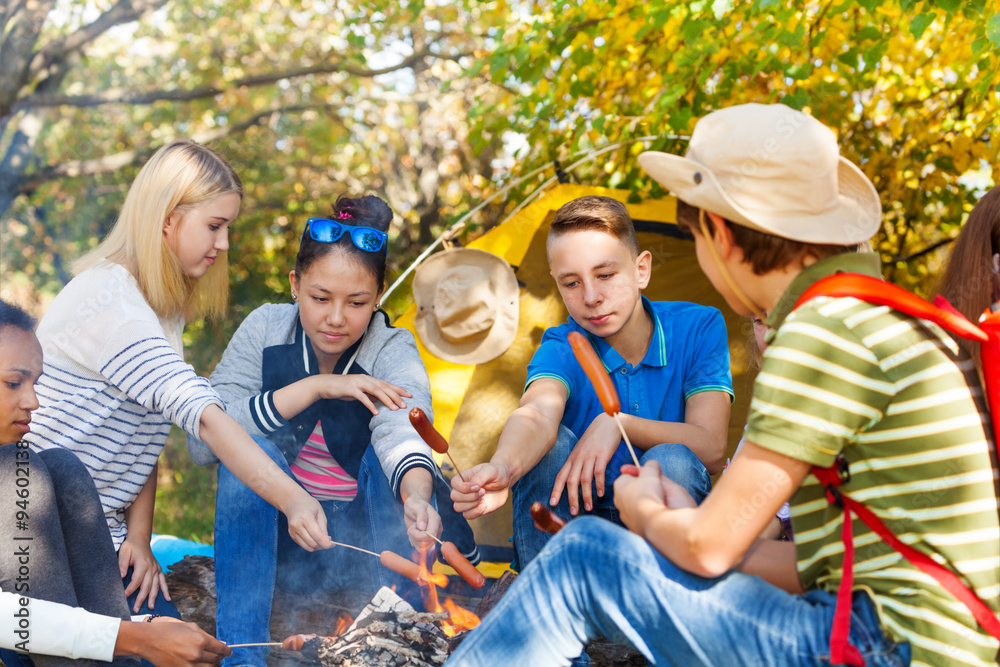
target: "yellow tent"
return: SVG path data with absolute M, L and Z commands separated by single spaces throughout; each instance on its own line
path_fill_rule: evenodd
M 463 469 L 490 459 L 505 421 L 516 407 L 523 390 L 527 366 L 546 329 L 565 321 L 567 313 L 546 265 L 545 240 L 552 215 L 562 205 L 583 195 L 605 195 L 625 202 L 636 225 L 640 247 L 651 252 L 653 259 L 652 281 L 644 294 L 652 300 L 688 301 L 717 307 L 724 315 L 728 326 L 736 399 L 729 424 L 729 453 L 735 449 L 744 425 L 749 399 L 749 386 L 746 380 L 748 321 L 733 314 L 700 271 L 694 253 L 694 243 L 679 232 L 675 224 L 676 207 L 674 198 L 628 203 L 630 192 L 585 186 L 559 184 L 510 219 L 467 245 L 502 256 L 514 267 L 521 289 L 518 331 L 514 342 L 504 354 L 489 362 L 475 366 L 450 363 L 434 356 L 418 341 L 419 350 L 430 375 L 435 426 L 450 443 L 450 452 Z M 506 546 L 512 533 L 510 504 L 503 510 L 471 522 L 480 544 Z M 396 320 L 396 325 L 414 331 L 415 305 Z

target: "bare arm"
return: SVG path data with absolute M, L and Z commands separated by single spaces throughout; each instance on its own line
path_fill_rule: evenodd
M 779 541 L 772 539 L 759 539 L 751 547 L 737 569 L 742 572 L 757 576 L 774 585 L 793 594 L 801 594 L 805 592 L 798 574 L 795 545 L 791 542 Z
M 629 529 L 643 537 L 679 567 L 701 576 L 711 577 L 720 576 L 741 562 L 764 528 L 780 507 L 794 493 L 810 469 L 805 462 L 790 458 L 747 442 L 741 452 L 714 489 L 700 506 L 696 506 L 683 489 L 672 482 L 673 496 L 664 492 L 657 465 L 646 464 L 638 478 L 624 475 L 615 483 L 615 503 Z M 747 567 L 763 567 L 757 556 L 750 559 Z M 756 494 L 763 497 L 763 502 L 750 504 L 748 500 Z M 772 549 L 768 546 L 761 554 L 772 554 Z
M 276 408 L 283 418 L 288 420 L 293 418 L 305 410 L 318 400 L 332 398 L 357 400 L 361 402 L 374 414 L 378 414 L 377 401 L 394 411 L 407 406 L 403 399 L 412 397 L 411 393 L 402 388 L 367 375 L 359 374 L 344 375 L 336 374 L 319 374 L 305 378 L 273 392 L 273 400 Z
M 567 388 L 559 380 L 543 378 L 532 383 L 523 395 L 518 407 L 507 420 L 498 442 L 497 451 L 490 460 L 494 465 L 503 466 L 510 472 L 510 484 L 515 483 L 536 465 L 554 445 L 568 398 Z
M 301 546 L 309 551 L 328 548 L 333 545 L 326 530 L 325 514 L 318 502 L 277 466 L 239 425 L 220 408 L 213 403 L 202 412 L 200 424 L 201 438 L 234 475 L 255 492 L 285 515 L 288 521 L 290 535 Z
M 430 546 L 431 539 L 426 533 L 439 537 L 442 530 L 441 518 L 431 504 L 431 500 L 433 493 L 433 479 L 430 471 L 422 467 L 413 467 L 404 474 L 400 482 L 400 496 L 403 500 L 404 512 L 404 519 L 411 544 L 415 547 Z
M 511 486 L 538 463 L 554 445 L 568 396 L 567 388 L 560 381 L 550 378 L 542 378 L 531 383 L 522 397 L 518 407 L 509 417 L 501 434 L 496 451 L 490 462 L 472 467 L 464 473 L 464 479 L 457 475 L 452 478 L 452 497 L 456 510 L 462 512 L 468 520 L 496 510 L 505 503 Z

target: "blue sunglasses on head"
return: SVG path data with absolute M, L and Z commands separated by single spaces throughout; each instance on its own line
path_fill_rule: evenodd
M 300 245 L 308 233 L 313 240 L 323 243 L 332 243 L 338 241 L 345 232 L 349 232 L 351 240 L 356 247 L 367 252 L 378 252 L 386 246 L 387 240 L 387 233 L 370 227 L 354 226 L 324 218 L 312 218 L 307 220 L 306 228 L 304 229 Z

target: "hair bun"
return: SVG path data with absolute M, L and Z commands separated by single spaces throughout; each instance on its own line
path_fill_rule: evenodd
M 367 195 L 359 198 L 352 198 L 344 196 L 339 196 L 333 207 L 333 219 L 338 220 L 343 220 L 349 224 L 370 227 L 387 233 L 393 217 L 393 212 L 386 202 L 376 196 Z

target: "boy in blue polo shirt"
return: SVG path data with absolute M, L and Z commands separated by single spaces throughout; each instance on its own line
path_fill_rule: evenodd
M 620 397 L 625 428 L 642 461 L 656 460 L 667 474 L 700 501 L 710 491 L 710 475 L 720 471 L 724 458 L 732 392 L 727 333 L 721 313 L 716 309 L 683 302 L 651 302 L 640 295 L 650 280 L 651 254 L 639 249 L 632 221 L 623 203 L 609 197 L 587 196 L 568 203 L 557 211 L 547 238 L 548 265 L 570 315 L 568 321 L 547 331 L 529 366 L 525 394 L 506 423 L 491 461 L 477 466 L 452 480 L 455 507 L 470 519 L 497 510 L 513 487 L 515 549 L 522 568 L 541 550 L 549 536 L 534 528 L 529 509 L 534 501 L 546 501 L 561 515 L 595 514 L 619 523 L 610 488 L 622 464 L 632 461 L 615 422 L 604 413 L 595 391 L 574 357 L 566 336 L 576 330 L 587 336 L 610 374 Z

